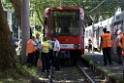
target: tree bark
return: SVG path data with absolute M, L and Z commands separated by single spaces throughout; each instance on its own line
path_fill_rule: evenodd
M 22 46 L 21 59 L 21 63 L 24 64 L 25 64 L 27 60 L 26 57 L 26 46 L 27 42 L 30 38 L 30 32 L 29 19 L 29 0 L 21 0 L 21 23 L 22 37 Z
M 21 28 L 21 0 L 10 0 L 10 1 L 12 4 L 14 8 L 18 22 L 18 24 Z
M 22 32 L 21 37 L 22 35 L 22 46 L 21 59 L 21 63 L 24 64 L 25 64 L 27 60 L 26 55 L 26 44 L 27 42 L 30 38 L 30 33 L 29 18 L 29 0 L 10 0 L 13 5 L 13 6 L 15 10 L 16 16 L 18 21 L 18 25 L 20 26 Z
M 0 72 L 6 71 L 7 70 L 11 68 L 14 68 L 15 66 L 15 57 L 16 53 L 14 49 L 14 46 L 12 42 L 12 35 L 9 29 L 8 22 L 7 24 L 7 19 L 5 18 L 3 8 L 0 0 L 0 11 L 1 9 L 0 16 Z

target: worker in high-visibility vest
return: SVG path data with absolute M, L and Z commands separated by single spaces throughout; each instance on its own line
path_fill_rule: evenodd
M 119 43 L 122 39 L 123 35 L 121 30 L 118 30 L 116 34 L 117 34 L 117 37 L 115 39 L 115 44 L 114 45 L 116 46 L 116 50 L 118 57 L 119 61 L 118 59 L 118 62 L 121 66 L 122 62 L 122 53 L 123 53 L 122 49 L 119 44 Z
M 37 47 L 35 54 L 35 58 L 34 63 L 36 67 L 37 65 L 38 58 L 42 57 L 41 56 L 41 41 L 40 34 L 37 33 L 36 35 L 36 39 Z
M 49 53 L 50 61 L 50 66 L 54 66 L 53 61 L 54 60 L 53 53 L 53 46 L 55 41 L 52 41 L 50 38 L 46 41 L 49 43 L 50 49 Z
M 31 40 L 30 38 L 27 42 L 26 53 L 27 57 L 28 55 L 27 62 L 30 67 L 34 65 L 34 55 L 36 50 L 36 46 L 37 44 L 35 42 L 35 38 L 33 36 Z
M 47 72 L 49 72 L 50 66 L 50 62 L 49 51 L 50 47 L 48 41 L 47 43 L 46 38 L 42 39 L 44 40 L 42 44 L 42 51 L 41 55 L 42 63 L 42 71 L 43 73 L 46 69 Z
M 122 49 L 122 56 L 124 56 L 124 36 L 121 37 L 123 38 L 119 41 L 119 45 Z
M 104 28 L 103 31 L 104 32 L 101 36 L 101 40 L 100 47 L 101 47 L 103 51 L 103 55 L 104 65 L 107 65 L 107 60 L 111 66 L 112 63 L 111 58 L 111 52 L 112 42 L 112 38 L 110 33 L 108 33 L 106 28 Z

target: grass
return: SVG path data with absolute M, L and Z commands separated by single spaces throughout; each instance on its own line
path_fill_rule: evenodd
M 2 73 L 0 73 L 0 83 L 31 83 L 32 80 L 38 80 L 38 78 L 37 69 L 34 67 L 30 68 L 25 65 L 24 66 L 20 66 L 16 69 L 11 69 L 6 72 Z

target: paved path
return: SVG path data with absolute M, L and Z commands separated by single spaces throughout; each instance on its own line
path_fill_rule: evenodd
M 101 66 L 114 73 L 120 76 L 121 77 L 123 77 L 123 73 L 124 65 L 120 65 L 114 62 L 113 63 L 112 61 L 113 65 L 109 65 L 105 66 L 103 64 L 103 57 L 102 53 L 98 53 L 98 52 L 91 53 L 85 52 L 84 58 L 86 56 L 88 56 L 89 57 L 96 62 L 96 65 Z M 123 64 L 124 64 L 124 63 L 123 62 Z

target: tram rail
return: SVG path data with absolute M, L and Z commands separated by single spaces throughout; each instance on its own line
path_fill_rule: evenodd
M 107 83 L 105 82 L 103 82 L 102 74 L 100 77 L 100 75 L 96 77 L 98 77 L 99 78 L 95 78 L 97 74 L 94 74 L 94 73 L 91 69 L 87 67 L 82 65 L 82 63 L 77 63 L 77 67 L 81 70 L 82 73 L 83 71 L 83 77 L 85 78 L 85 82 L 90 83 L 100 83 L 102 80 L 103 83 Z M 53 67 L 51 67 L 48 77 L 48 79 L 47 83 L 53 83 L 53 73 L 54 75 L 53 71 Z
M 93 79 L 85 72 L 84 68 L 81 67 L 80 64 L 77 63 L 77 65 L 81 70 L 83 73 L 85 77 L 88 81 L 88 82 L 93 83 L 95 83 Z
M 47 83 L 53 83 L 52 80 L 53 71 L 53 67 L 51 66 L 48 76 L 48 80 Z
M 98 71 L 95 67 L 91 68 L 90 66 L 87 66 L 81 62 L 78 62 L 77 65 L 79 69 L 83 72 L 85 78 L 88 83 L 108 83 L 108 79 L 107 81 L 105 74 L 104 76 L 103 72 L 100 72 L 99 70 L 99 73 L 95 71 Z

